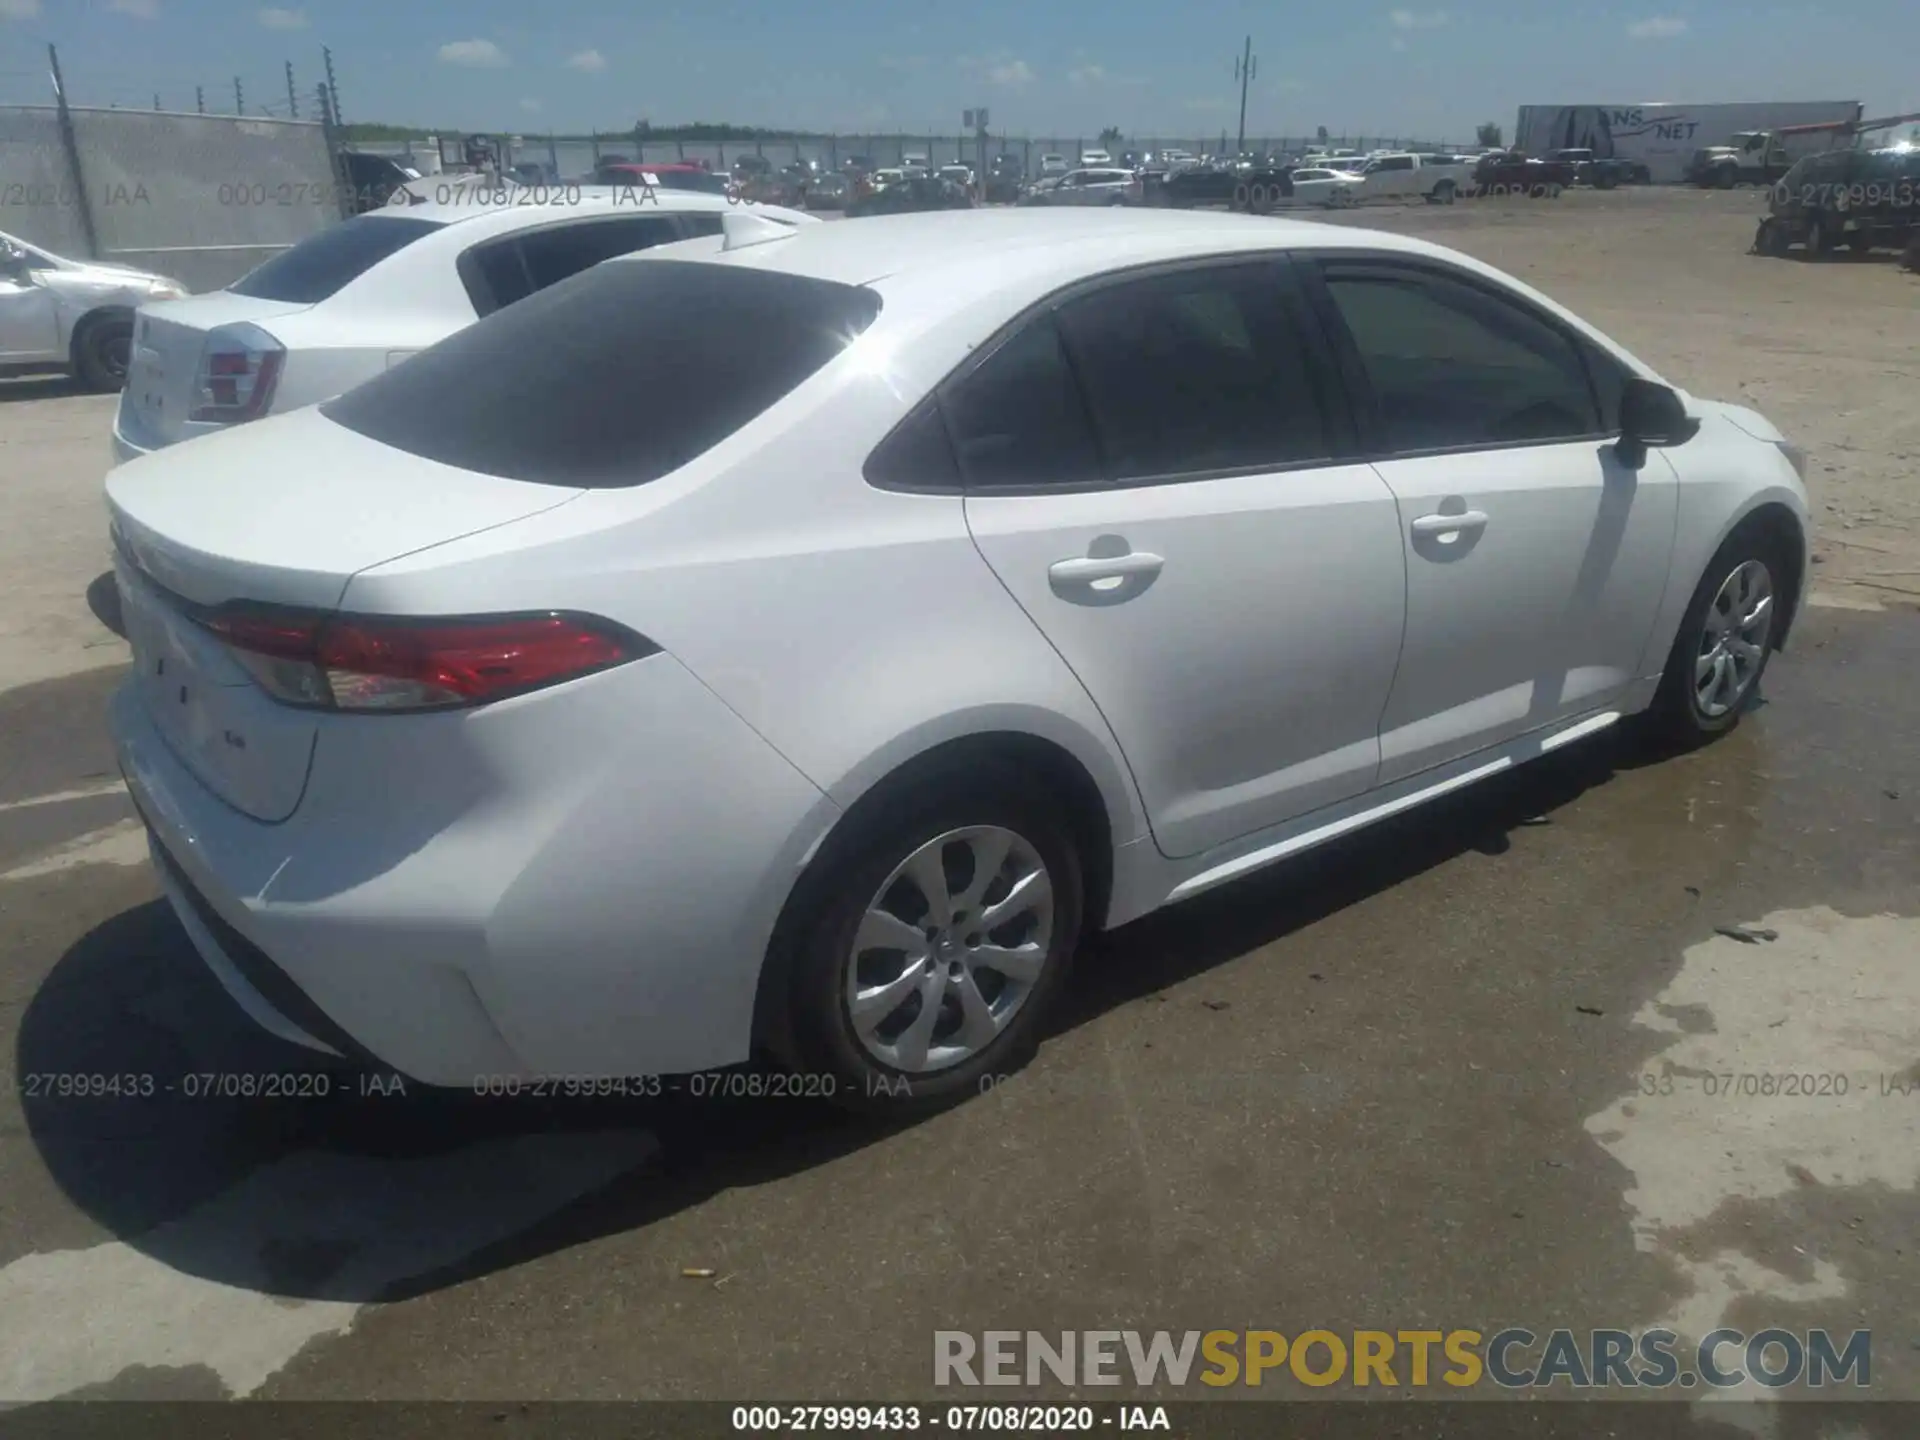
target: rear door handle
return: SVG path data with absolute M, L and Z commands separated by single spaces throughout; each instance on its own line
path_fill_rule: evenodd
M 1419 517 L 1411 522 L 1411 531 L 1417 535 L 1438 535 L 1484 529 L 1490 518 L 1485 512 L 1467 511 L 1456 514 L 1432 514 Z
M 1105 580 L 1157 574 L 1164 565 L 1164 558 L 1147 552 L 1130 552 L 1118 556 L 1103 558 L 1083 557 L 1057 561 L 1049 567 L 1049 579 L 1058 584 L 1086 584 Z

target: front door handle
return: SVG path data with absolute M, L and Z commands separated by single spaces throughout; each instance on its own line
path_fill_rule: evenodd
M 1164 557 L 1144 552 L 1131 552 L 1104 558 L 1084 557 L 1061 560 L 1051 565 L 1048 572 L 1050 579 L 1057 584 L 1088 584 L 1101 581 L 1158 574 L 1164 564 Z
M 1487 526 L 1490 517 L 1484 512 L 1476 511 L 1467 511 L 1456 514 L 1432 514 L 1419 517 L 1411 522 L 1411 530 L 1415 535 L 1430 536 L 1481 530 Z

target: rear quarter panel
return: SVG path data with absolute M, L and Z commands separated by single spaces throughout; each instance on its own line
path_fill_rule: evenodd
M 352 609 L 408 613 L 562 607 L 602 614 L 633 627 L 672 654 L 842 809 L 898 766 L 942 741 L 1005 728 L 1052 740 L 1081 762 L 1102 792 L 1116 846 L 1145 834 L 1144 818 L 1112 734 L 1076 678 L 1004 589 L 974 547 L 958 495 L 889 493 L 866 485 L 860 469 L 872 447 L 945 370 L 894 362 L 909 336 L 882 320 L 863 340 L 863 363 L 839 363 L 801 386 L 755 422 L 677 472 L 634 489 L 592 491 L 557 511 L 380 565 L 355 577 L 343 602 Z

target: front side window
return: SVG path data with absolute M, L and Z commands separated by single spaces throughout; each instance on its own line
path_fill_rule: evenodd
M 1605 433 L 1582 357 L 1570 336 L 1529 311 L 1474 284 L 1425 270 L 1381 265 L 1345 266 L 1335 262 L 1324 267 L 1325 285 L 1374 392 L 1386 449 L 1401 452 L 1564 440 Z
M 1315 366 L 1287 304 L 1278 271 L 1259 264 L 1210 267 L 1116 284 L 1062 305 L 1059 314 L 1103 449 L 1116 479 L 1133 479 L 1280 465 L 1326 457 L 1331 453 Z

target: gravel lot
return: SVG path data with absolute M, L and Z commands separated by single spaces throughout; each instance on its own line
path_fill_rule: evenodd
M 1882 259 L 1811 264 L 1748 257 L 1756 196 L 1667 190 L 1372 211 L 1340 220 L 1430 235 L 1514 272 L 1594 320 L 1686 388 L 1755 405 L 1810 448 L 1819 521 L 1816 603 L 1742 730 L 1698 754 L 1657 763 L 1607 738 L 1102 940 L 1087 956 L 1069 1013 L 1026 1075 L 961 1110 L 903 1129 L 874 1128 L 787 1101 L 561 1107 L 368 1092 L 345 1076 L 325 1102 L 190 1098 L 183 1077 L 305 1065 L 247 1026 L 205 975 L 152 883 L 100 723 L 126 654 L 86 599 L 108 565 L 99 492 L 112 402 L 41 381 L 0 385 L 0 830 L 0 1402 L 98 1397 L 929 1399 L 934 1329 L 1626 1327 L 1874 1329 L 1873 1394 L 1920 1399 L 1920 1082 L 1920 813 L 1920 490 L 1920 281 Z M 1659 1075 L 1846 1073 L 1848 1095 L 1789 1099 L 1659 1092 Z M 25 1093 L 34 1074 L 151 1074 L 161 1094 L 81 1102 Z M 1668 1434 L 1812 1432 L 1720 1406 L 1662 1416 Z M 1848 1434 L 1909 1435 L 1911 1410 L 1868 1406 Z M 1355 1417 L 1327 1433 L 1422 1433 Z M 1270 1397 L 1352 1398 L 1276 1383 Z

